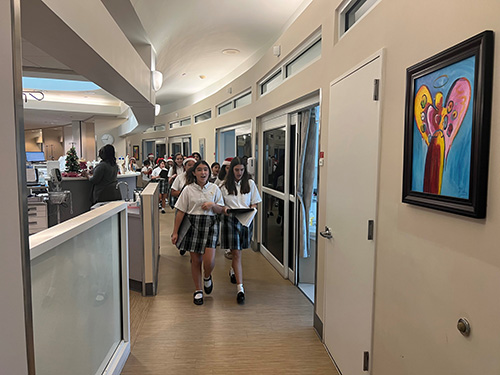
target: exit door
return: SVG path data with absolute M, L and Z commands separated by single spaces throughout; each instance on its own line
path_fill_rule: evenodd
M 374 98 L 374 81 L 381 78 L 381 56 L 377 56 L 331 84 L 330 97 L 329 137 L 327 153 L 327 173 L 326 224 L 330 229 L 332 238 L 326 240 L 325 281 L 325 313 L 324 330 L 325 344 L 343 375 L 360 375 L 369 373 L 369 357 L 371 350 L 374 280 L 376 205 L 378 182 L 379 138 L 379 101 Z

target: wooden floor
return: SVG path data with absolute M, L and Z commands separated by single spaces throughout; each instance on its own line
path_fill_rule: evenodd
M 313 328 L 313 307 L 304 295 L 288 281 L 283 279 L 260 253 L 245 249 L 243 256 L 244 280 L 246 302 L 243 306 L 236 303 L 236 286 L 230 283 L 228 275 L 230 261 L 225 259 L 221 250 L 217 250 L 216 267 L 213 274 L 214 289 L 211 295 L 204 298 L 205 304 L 198 307 L 192 303 L 193 285 L 188 254 L 182 257 L 169 241 L 174 216 L 169 210 L 166 215 L 161 215 L 161 253 L 158 296 L 152 297 L 142 297 L 139 293 L 131 292 L 131 354 L 122 372 L 123 375 L 205 374 L 337 374 L 334 366 Z

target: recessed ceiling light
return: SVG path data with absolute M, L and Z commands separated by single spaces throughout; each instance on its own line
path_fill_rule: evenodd
M 200 79 L 204 79 L 207 77 L 204 75 L 200 75 L 199 77 Z
M 224 49 L 222 52 L 223 54 L 228 55 L 234 55 L 239 53 L 241 52 L 237 49 L 230 48 L 228 49 Z

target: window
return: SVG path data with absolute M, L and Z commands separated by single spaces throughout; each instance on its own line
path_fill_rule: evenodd
M 158 125 L 147 128 L 144 132 L 144 133 L 148 133 L 160 131 L 165 131 L 166 127 L 165 125 Z
M 321 30 L 319 30 L 310 37 L 299 47 L 297 51 L 284 60 L 282 64 L 272 73 L 263 79 L 259 84 L 259 93 L 261 96 L 273 90 L 288 78 L 305 68 L 321 57 Z
M 321 56 L 321 39 L 315 42 L 315 43 L 300 54 L 289 63 L 286 66 L 286 79 L 301 70 L 317 58 Z
M 169 123 L 169 127 L 170 129 L 174 129 L 182 126 L 186 126 L 191 124 L 191 118 L 189 117 L 181 120 L 177 120 Z
M 261 95 L 276 88 L 282 81 L 282 70 L 280 69 L 269 78 L 264 81 L 260 86 L 260 91 Z
M 251 91 L 247 91 L 237 96 L 228 102 L 226 102 L 222 104 L 217 107 L 217 111 L 218 115 L 222 115 L 223 114 L 251 103 Z
M 340 33 L 339 35 L 341 36 L 351 28 L 357 22 L 366 14 L 368 13 L 379 0 L 348 0 L 343 3 L 339 9 L 338 13 L 339 17 Z
M 184 119 L 180 121 L 180 126 L 186 126 L 191 124 L 191 119 L 190 117 L 185 119 Z
M 194 116 L 194 120 L 196 124 L 197 123 L 211 119 L 211 110 L 209 110 Z
M 234 104 L 235 104 L 235 108 L 238 108 L 246 105 L 251 103 L 251 92 L 248 92 L 248 93 L 244 95 L 239 97 L 240 98 L 235 99 Z
M 222 105 L 218 108 L 218 114 L 220 115 L 228 112 L 232 110 L 233 108 L 233 104 L 234 103 L 230 102 L 229 103 Z

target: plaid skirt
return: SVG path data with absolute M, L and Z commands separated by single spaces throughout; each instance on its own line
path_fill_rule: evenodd
M 221 239 L 220 244 L 222 249 L 241 250 L 249 248 L 251 242 L 253 230 L 253 221 L 249 227 L 242 225 L 238 219 L 232 215 L 228 216 L 222 215 L 221 230 Z
M 159 194 L 167 194 L 168 190 L 168 179 L 160 179 L 158 183 L 159 183 Z
M 178 249 L 197 253 L 204 254 L 206 248 L 215 248 L 217 244 L 219 233 L 219 225 L 216 216 L 208 215 L 190 215 L 186 214 L 184 220 L 188 219 L 191 225 L 185 236 L 179 244 Z

